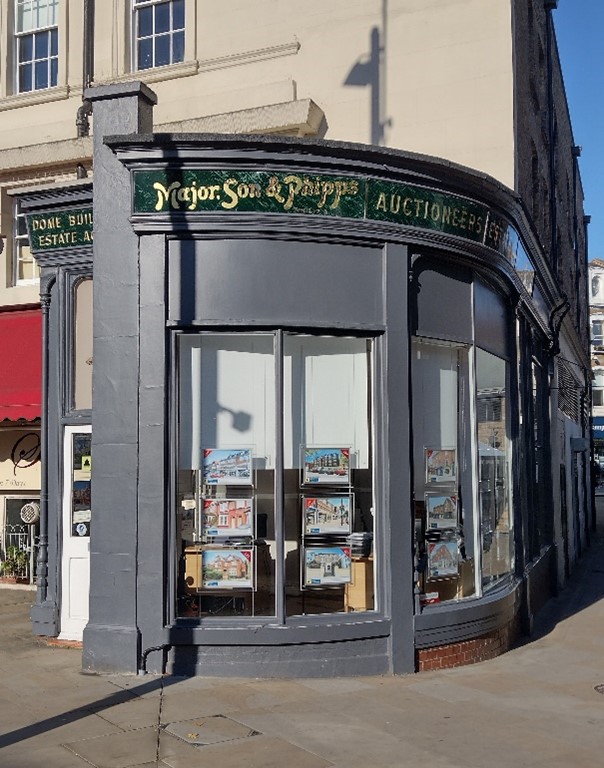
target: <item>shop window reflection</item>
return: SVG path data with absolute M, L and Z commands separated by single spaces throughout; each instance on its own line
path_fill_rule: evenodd
M 470 439 L 470 402 L 468 388 L 468 349 L 463 345 L 415 339 L 412 347 L 414 508 L 415 542 L 420 604 L 426 605 L 475 596 L 475 524 L 471 478 L 472 450 Z
M 507 366 L 505 361 L 481 349 L 476 349 L 476 407 L 478 439 L 480 524 L 482 551 L 482 589 L 486 589 L 513 570 L 513 545 L 511 513 L 509 499 L 509 445 L 507 425 L 507 403 L 506 392 Z

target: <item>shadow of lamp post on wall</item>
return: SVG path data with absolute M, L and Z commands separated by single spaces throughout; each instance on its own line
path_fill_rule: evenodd
M 379 146 L 385 146 L 385 129 L 391 125 L 391 120 L 383 118 L 385 97 L 385 66 L 384 61 L 385 43 L 386 13 L 384 9 L 383 16 L 382 32 L 378 27 L 373 27 L 370 32 L 370 46 L 369 53 L 360 57 L 349 72 L 344 82 L 345 86 L 370 87 L 370 143 Z

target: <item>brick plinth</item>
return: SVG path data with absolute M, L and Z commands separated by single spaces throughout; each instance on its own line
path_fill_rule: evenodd
M 502 628 L 473 639 L 457 643 L 416 650 L 416 668 L 419 672 L 467 665 L 494 658 L 508 651 L 516 641 L 519 635 L 518 622 L 514 620 Z

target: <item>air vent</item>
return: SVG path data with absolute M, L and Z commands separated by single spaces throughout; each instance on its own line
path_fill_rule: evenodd
M 32 525 L 38 522 L 40 515 L 40 505 L 36 502 L 30 502 L 25 504 L 24 504 L 20 511 L 20 516 L 22 521 L 27 524 Z

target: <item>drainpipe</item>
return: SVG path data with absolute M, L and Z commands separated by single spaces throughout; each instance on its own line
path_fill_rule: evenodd
M 548 134 L 549 148 L 549 193 L 550 215 L 550 234 L 551 262 L 554 273 L 558 275 L 558 268 L 557 223 L 556 186 L 556 152 L 557 132 L 555 120 L 554 101 L 553 62 L 554 27 L 551 12 L 557 8 L 558 0 L 544 0 L 544 8 L 546 12 L 546 51 L 547 85 Z
M 48 402 L 49 372 L 49 352 L 48 348 L 50 323 L 49 316 L 51 300 L 51 290 L 56 280 L 56 274 L 51 274 L 41 284 L 40 298 L 42 315 L 42 411 L 40 453 L 41 466 L 39 540 L 37 563 L 37 595 L 36 602 L 40 607 L 46 602 L 48 590 L 48 441 Z
M 573 197 L 572 201 L 573 211 L 573 236 L 575 267 L 575 293 L 577 301 L 576 316 L 577 329 L 580 331 L 582 319 L 581 315 L 582 305 L 581 301 L 582 295 L 580 289 L 581 266 L 580 261 L 580 253 L 578 235 L 577 198 L 578 190 L 578 178 L 579 172 L 578 163 L 578 159 L 581 155 L 581 147 L 576 145 L 571 148 L 571 153 L 573 160 L 573 186 L 572 191 Z
M 590 459 L 594 458 L 593 427 L 593 402 L 592 391 L 593 389 L 591 376 L 593 371 L 589 370 L 586 374 L 587 381 L 586 386 L 588 391 L 589 401 L 589 431 Z M 582 221 L 583 227 L 584 247 L 586 276 L 588 273 L 589 257 L 588 238 L 588 226 L 591 221 L 591 216 L 585 214 Z M 595 533 L 596 529 L 595 483 L 593 477 L 591 485 L 591 509 L 592 513 L 591 526 L 593 532 Z M 589 313 L 588 311 L 586 321 L 587 328 L 586 331 L 588 339 L 590 338 L 590 326 Z M 593 471 L 593 461 L 590 461 L 590 471 Z M 590 361 L 591 359 L 591 346 L 590 348 Z
M 94 79 L 94 19 L 95 13 L 94 0 L 84 0 L 83 11 L 83 90 L 89 88 Z M 92 112 L 91 102 L 83 98 L 82 105 L 78 108 L 76 117 L 77 137 L 80 138 L 89 136 L 90 130 L 90 123 L 89 119 Z

